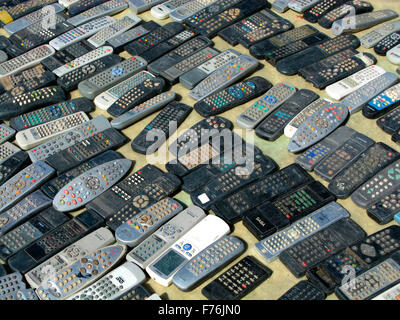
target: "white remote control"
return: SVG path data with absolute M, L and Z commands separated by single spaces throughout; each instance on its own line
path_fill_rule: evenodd
M 152 7 L 150 11 L 151 15 L 156 18 L 159 19 L 165 19 L 169 17 L 170 12 L 171 12 L 181 6 L 193 0 L 170 0 Z
M 62 5 L 67 8 L 71 5 L 79 1 L 80 0 L 58 0 L 58 2 Z
M 397 45 L 397 46 L 388 51 L 386 55 L 387 59 L 393 64 L 398 65 L 400 65 L 400 45 Z

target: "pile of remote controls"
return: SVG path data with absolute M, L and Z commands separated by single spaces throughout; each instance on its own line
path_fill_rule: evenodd
M 182 291 L 193 290 L 216 275 L 200 292 L 207 298 L 217 300 L 240 300 L 269 278 L 274 272 L 266 265 L 277 258 L 297 278 L 306 277 L 281 296 L 280 300 L 322 300 L 334 292 L 339 299 L 363 300 L 368 299 L 395 300 L 400 298 L 400 228 L 392 220 L 400 221 L 400 152 L 380 141 L 376 141 L 346 125 L 351 115 L 360 111 L 400 145 L 400 88 L 397 75 L 378 66 L 374 54 L 357 50 L 361 46 L 387 58 L 389 62 L 400 65 L 400 19 L 393 9 L 375 10 L 369 2 L 358 0 L 276 0 L 272 5 L 264 0 L 5 0 L 0 3 L 0 25 L 9 36 L 0 36 L 0 121 L 0 157 L 0 260 L 0 300 L 161 300 L 145 283 L 148 277 L 163 286 L 174 285 Z M 255 145 L 248 143 L 233 130 L 235 124 L 220 114 L 247 103 L 249 107 L 236 118 L 236 127 L 254 131 L 263 143 L 287 136 L 287 152 L 297 154 L 295 162 L 283 168 Z M 155 153 L 189 116 L 193 110 L 204 118 L 167 144 L 174 159 L 165 164 L 165 171 L 151 164 L 132 170 L 136 163 L 115 151 L 130 141 L 133 152 L 148 155 Z M 264 77 L 251 75 L 263 65 L 259 60 L 265 60 L 281 74 L 300 76 L 334 100 L 325 99 L 312 90 L 296 87 L 286 82 L 272 83 Z M 379 225 L 391 224 L 372 234 L 367 234 L 336 200 L 349 198 Z M 231 233 L 239 220 L 257 240 L 253 245 L 260 257 L 244 254 L 249 244 Z M 297 28 L 281 14 L 289 9 L 302 13 L 307 23 Z M 120 131 L 158 112 L 134 138 Z M 243 54 L 234 49 L 218 50 L 212 40 L 217 35 L 232 46 L 242 45 L 250 54 Z M 178 94 L 171 90 L 177 82 L 190 91 L 193 107 L 181 102 Z M 148 10 L 157 19 L 175 20 L 164 24 L 142 20 L 137 14 Z M 189 194 L 192 204 L 188 206 L 172 197 L 182 190 Z M 372 27 L 376 28 L 359 38 L 353 34 Z M 89 114 L 100 109 L 110 116 Z M 81 97 L 71 99 L 71 91 L 78 91 Z M 128 13 L 119 18 L 113 17 L 125 9 Z M 331 36 L 321 31 L 320 27 L 330 29 Z M 325 180 L 326 187 L 312 176 Z M 121 52 L 129 53 L 128 58 L 122 59 Z M 354 281 L 346 281 L 350 271 Z M 155 131 L 157 139 L 148 140 Z

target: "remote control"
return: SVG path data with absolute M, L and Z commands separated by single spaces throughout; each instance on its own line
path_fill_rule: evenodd
M 160 19 L 164 19 L 168 18 L 170 13 L 179 7 L 191 1 L 192 0 L 170 0 L 154 6 L 153 6 L 150 11 L 151 15 L 155 18 Z
M 242 1 L 236 4 L 222 12 L 217 15 L 213 16 L 208 19 L 202 19 L 203 21 L 200 25 L 196 26 L 196 30 L 201 34 L 210 38 L 215 36 L 222 30 L 228 27 L 237 22 L 242 20 L 248 16 L 254 14 L 260 10 L 270 6 L 269 2 L 262 1 L 258 0 L 250 0 L 246 1 Z M 257 30 L 254 34 L 252 33 L 246 36 L 249 38 L 243 41 L 248 47 L 251 43 L 252 35 L 256 39 L 263 39 L 266 32 L 268 31 L 264 28 L 260 30 L 260 34 L 257 35 Z M 289 21 L 281 19 L 281 22 L 288 27 L 292 27 Z M 179 9 L 171 13 L 171 18 L 174 13 L 178 11 Z M 283 25 L 281 29 L 285 29 Z M 275 29 L 274 31 L 271 35 L 275 33 Z
M 18 2 L 14 5 L 7 6 L 5 10 L 0 11 L 0 21 L 6 25 L 17 19 L 26 15 L 32 12 L 40 9 L 47 5 L 49 5 L 55 2 L 54 0 L 27 0 L 29 1 Z
M 241 254 L 245 249 L 245 245 L 243 241 L 236 237 L 232 236 L 224 236 L 207 247 L 197 254 L 182 267 L 178 271 L 173 277 L 172 281 L 181 291 L 188 291 L 197 286 L 202 282 L 211 277 Z
M 288 146 L 288 151 L 292 153 L 297 153 L 308 148 L 327 136 L 340 126 L 346 121 L 349 114 L 348 108 L 339 102 L 338 104 L 331 104 L 316 112 L 304 121 L 290 140 Z
M 315 23 L 321 19 L 328 13 L 347 2 L 347 0 L 322 0 L 317 3 L 313 6 L 304 12 L 303 17 L 306 20 L 312 23 Z
M 326 87 L 326 91 L 329 96 L 337 100 L 340 100 L 345 97 L 364 86 L 365 85 L 371 86 L 370 82 L 376 79 L 386 73 L 384 69 L 376 65 L 372 65 L 359 71 L 336 83 L 330 85 Z M 356 54 L 355 58 L 358 56 Z
M 13 139 L 16 133 L 16 131 L 12 128 L 8 126 L 5 124 L 0 124 L 0 144 L 1 144 L 9 140 Z
M 172 198 L 167 197 L 150 206 L 122 224 L 116 229 L 115 234 L 117 241 L 130 247 L 135 247 L 151 235 L 158 228 L 181 211 L 183 210 L 183 206 L 179 202 Z
M 80 125 L 89 121 L 89 117 L 85 113 L 81 112 L 79 112 L 42 124 L 41 124 L 31 128 L 20 131 L 16 134 L 16 141 L 20 148 L 24 150 L 30 149 L 47 141 L 58 135 L 70 130 Z
M 202 294 L 211 300 L 239 300 L 255 289 L 259 285 L 272 275 L 272 271 L 252 256 L 246 256 L 203 288 L 202 290 Z
M 159 4 L 164 0 L 129 0 L 129 8 L 136 14 L 143 12 L 148 10 L 154 6 Z
M 64 214 L 50 207 L 51 208 L 46 209 L 22 224 L 0 237 L 0 257 L 4 262 L 11 256 L 24 248 L 42 236 L 47 234 L 70 219 Z
M 38 297 L 32 289 L 27 289 L 25 284 L 22 280 L 22 275 L 18 272 L 3 276 L 0 279 L 1 284 L 0 287 L 0 300 L 6 301 L 15 300 L 38 300 Z
M 125 50 L 132 55 L 138 55 L 140 56 L 148 50 L 155 48 L 161 43 L 184 31 L 185 27 L 181 24 L 176 22 L 171 22 L 153 30 L 149 32 L 143 36 L 131 42 L 124 46 L 124 50 Z
M 213 72 L 192 89 L 189 95 L 196 100 L 201 100 L 215 92 L 223 89 L 241 79 L 245 77 L 255 71 L 259 64 L 257 60 L 254 59 L 247 55 L 240 55 L 240 56 L 232 60 L 228 63 L 220 67 Z
M 0 185 L 4 184 L 4 183 L 12 177 L 24 167 L 28 164 L 29 157 L 28 157 L 27 153 L 22 151 L 18 151 L 5 159 L 0 161 Z
M 38 188 L 54 174 L 55 170 L 41 160 L 27 167 L 19 172 L 0 187 L 0 191 L 2 195 L 0 202 L 0 213 L 10 208 L 19 201 L 25 196 L 34 191 Z
M 204 99 L 195 103 L 194 108 L 199 114 L 205 117 L 216 115 L 222 113 L 235 107 L 243 104 L 263 94 L 272 87 L 272 84 L 267 80 L 261 77 L 255 76 L 257 77 L 252 77 L 227 88 L 214 93 L 208 96 Z
M 264 9 L 224 29 L 218 33 L 219 36 L 233 46 L 239 43 L 248 48 L 254 44 L 267 38 L 269 38 L 293 28 L 293 25 L 287 20 L 282 18 L 269 9 Z
M 275 0 L 272 4 L 272 9 L 273 9 L 281 13 L 283 13 L 289 10 L 288 4 L 293 0 Z
M 367 270 L 359 275 L 351 281 L 343 284 L 335 289 L 335 293 L 338 298 L 342 300 L 369 300 L 388 290 L 399 282 L 400 278 L 400 257 L 399 250 L 389 258 L 377 265 Z
M 21 151 L 22 152 L 18 147 L 13 144 L 9 142 L 4 142 L 4 143 L 0 145 L 0 165 L 2 164 L 11 157 L 15 155 L 17 153 Z
M 127 254 L 126 259 L 133 262 L 144 269 L 152 262 L 163 253 L 177 240 L 184 235 L 200 221 L 206 217 L 205 212 L 200 208 L 195 206 L 191 206 L 182 211 L 137 245 L 134 249 Z
M 325 180 L 329 182 L 338 174 L 346 169 L 353 162 L 364 152 L 375 143 L 372 139 L 358 132 L 354 132 L 348 136 L 348 139 L 339 146 L 331 153 L 322 159 L 316 166 L 314 171 L 317 175 L 321 177 Z
M 243 216 L 243 224 L 258 240 L 262 240 L 280 230 L 329 203 L 336 199 L 319 181 L 314 181 L 285 194 L 272 202 L 266 201 L 259 206 L 247 211 Z
M 38 297 L 43 300 L 63 300 L 74 295 L 73 294 L 90 285 L 107 273 L 115 265 L 122 259 L 126 251 L 126 247 L 118 244 L 99 249 L 90 254 L 83 257 L 79 260 L 55 273 L 50 279 L 40 285 L 36 290 Z
M 306 119 L 313 115 L 314 113 L 331 104 L 331 102 L 325 99 L 319 98 L 307 106 L 290 120 L 290 122 L 285 126 L 284 131 L 285 136 L 289 138 L 292 138 L 295 133 L 300 126 L 306 121 Z
M 145 127 L 132 141 L 131 146 L 134 151 L 143 154 L 151 154 L 157 151 L 160 146 L 169 138 L 169 135 L 173 134 L 175 131 L 189 115 L 192 110 L 192 108 L 185 104 L 173 101 L 163 108 L 159 114 L 149 123 Z
M 177 7 L 174 5 L 175 8 L 170 11 L 172 12 L 169 12 L 169 17 L 174 20 L 178 22 L 182 22 L 187 19 L 191 16 L 213 4 L 217 1 L 215 0 L 195 0 L 187 2 L 181 4 Z
M 394 32 L 400 31 L 400 20 L 394 20 L 396 21 L 388 22 L 379 27 L 374 29 L 360 38 L 361 45 L 366 48 L 372 48 L 387 36 Z
M 363 115 L 368 118 L 373 119 L 377 118 L 385 114 L 390 111 L 396 107 L 400 104 L 400 84 L 395 84 L 395 85 L 387 89 L 376 96 L 366 104 L 364 106 L 362 110 Z
M 133 288 L 136 286 L 141 284 L 146 278 L 145 273 L 137 266 L 131 262 L 126 262 L 88 287 L 69 297 L 68 300 L 118 300 Z
M 102 93 L 114 86 L 118 86 L 119 82 L 126 80 L 130 77 L 133 77 L 147 66 L 147 62 L 140 57 L 134 56 L 123 61 L 79 83 L 78 88 L 79 92 L 85 97 L 92 100 L 97 96 Z
M 290 2 L 289 2 L 288 6 L 290 9 L 295 11 L 301 13 L 311 8 L 316 4 L 320 2 L 322 0 L 294 0 Z
M 156 96 L 142 103 L 135 106 L 130 110 L 115 118 L 111 122 L 111 127 L 121 130 L 137 122 L 148 115 L 157 111 L 169 103 L 175 100 L 176 96 L 175 92 L 171 91 L 167 91 Z
M 190 151 L 198 148 L 201 144 L 209 143 L 212 138 L 220 134 L 224 129 L 231 130 L 233 125 L 230 121 L 225 118 L 217 116 L 211 116 L 198 122 L 190 128 L 186 130 L 174 141 L 169 145 L 169 151 L 174 155 L 178 157 L 182 156 Z
M 79 84 L 84 81 L 116 65 L 122 61 L 122 58 L 118 55 L 114 54 L 110 54 L 93 61 L 87 64 L 81 66 L 65 74 L 57 79 L 57 84 L 62 87 L 65 91 L 69 92 L 77 89 Z
M 58 3 L 54 3 L 46 6 L 38 10 L 23 16 L 23 17 L 17 19 L 10 23 L 5 25 L 4 28 L 7 33 L 11 35 L 30 26 L 35 23 L 40 22 L 44 22 L 43 20 L 47 19 L 51 20 L 54 15 L 65 10 L 65 7 Z
M 43 60 L 53 55 L 55 51 L 51 46 L 47 45 L 42 45 L 35 48 L 15 58 L 9 60 L 5 62 L 0 63 L 0 77 L 3 78 L 15 74 L 38 64 Z
M 398 114 L 399 116 L 400 109 L 396 108 L 380 118 L 376 121 L 377 125 L 384 131 L 392 135 L 397 132 L 400 128 L 400 123 L 398 119 Z
M 281 105 L 289 98 L 295 94 L 296 88 L 289 84 L 281 82 L 275 85 L 269 90 L 259 99 L 252 105 L 237 117 L 236 121 L 239 126 L 246 129 L 251 129 L 255 128 L 258 124 Z
M 61 212 L 70 211 L 80 208 L 110 188 L 120 180 L 130 169 L 132 165 L 132 161 L 128 159 L 117 159 L 102 164 L 90 169 L 78 176 L 61 188 L 54 198 L 53 203 L 54 208 Z
M 400 284 L 398 284 L 385 291 L 380 294 L 372 299 L 370 300 L 399 300 L 400 296 Z
M 54 49 L 59 50 L 63 49 L 70 45 L 87 38 L 96 33 L 100 30 L 112 24 L 117 20 L 109 16 L 103 16 L 79 26 L 53 39 L 49 43 Z
M 132 14 L 128 14 L 122 18 L 117 20 L 113 23 L 97 32 L 96 34 L 90 37 L 87 41 L 96 48 L 105 45 L 106 41 L 114 36 L 118 36 L 119 35 L 141 22 L 140 18 Z
M 77 142 L 71 146 L 56 153 L 46 158 L 46 162 L 56 169 L 58 174 L 63 173 L 73 168 L 99 154 L 105 151 L 119 148 L 121 146 L 127 142 L 127 138 L 114 128 L 109 128 L 90 137 L 84 140 Z
M 398 17 L 398 13 L 393 10 L 389 9 L 383 10 L 378 10 L 371 12 L 361 14 L 354 16 L 346 17 L 336 21 L 332 24 L 331 31 L 334 35 L 340 35 L 344 33 L 355 33 L 372 27 L 376 25 L 392 19 Z
M 329 11 L 325 11 L 323 15 L 319 16 L 319 12 L 314 12 L 319 25 L 325 28 L 330 29 L 335 20 L 336 21 L 351 15 L 357 15 L 370 12 L 374 9 L 372 5 L 368 2 L 359 0 L 350 0 L 352 1 L 347 1 L 334 9 Z M 335 3 L 336 1 L 332 2 Z
M 311 64 L 333 55 L 344 50 L 349 49 L 355 49 L 359 47 L 360 43 L 357 37 L 353 35 L 342 35 L 331 39 L 329 39 L 319 44 L 306 49 L 292 55 L 286 58 L 280 60 L 276 63 L 276 67 L 279 72 L 286 75 L 293 75 L 297 74 L 300 69 Z
M 68 12 L 71 17 L 81 13 L 90 9 L 96 6 L 103 4 L 107 0 L 80 0 L 80 1 L 73 3 L 68 7 Z
M 58 2 L 66 8 L 67 8 L 72 4 L 79 1 L 80 0 L 58 0 Z
M 179 78 L 180 83 L 187 89 L 192 89 L 209 75 L 217 69 L 225 65 L 236 58 L 241 54 L 232 48 L 227 50 L 218 54 L 195 68 L 181 75 Z
M 110 16 L 122 11 L 128 7 L 128 3 L 124 0 L 113 0 L 104 2 L 79 14 L 70 17 L 67 22 L 77 27 L 78 26 L 87 22 L 94 19 L 104 16 L 108 15 Z
M 268 116 L 257 126 L 255 131 L 256 135 L 266 140 L 273 141 L 280 137 L 283 134 L 285 126 L 300 112 L 306 107 L 314 101 L 319 98 L 319 95 L 310 90 L 306 89 L 301 89 L 296 92 L 286 100 L 285 100 L 281 106 L 276 109 Z
M 72 146 L 74 143 L 78 142 L 95 135 L 111 127 L 109 121 L 103 116 L 99 116 L 95 118 L 62 134 L 39 146 L 28 151 L 30 159 L 34 162 L 40 160 L 45 160 L 49 156 L 54 154 L 62 150 Z
M 22 222 L 23 222 L 38 212 L 50 206 L 52 201 L 39 190 L 38 190 L 27 196 L 20 201 L 11 208 L 4 212 L 0 214 L 0 235 L 3 235 L 10 230 Z
M 230 232 L 230 227 L 221 219 L 212 215 L 208 215 L 182 236 L 161 255 L 146 267 L 146 271 L 153 280 L 163 286 L 169 286 L 172 282 L 173 277 L 187 262 L 204 249 Z
M 123 301 L 130 300 L 149 300 L 149 297 L 152 296 L 146 288 L 142 285 L 138 285 L 133 288 L 129 290 L 118 298 L 118 299 L 115 300 L 125 300 Z
M 34 267 L 29 272 L 24 275 L 30 286 L 35 289 L 39 287 L 42 283 L 53 277 L 55 273 L 77 261 L 81 258 L 89 254 L 102 247 L 110 245 L 116 241 L 111 231 L 103 227 L 99 227 L 99 217 L 92 212 L 86 210 L 75 218 L 58 228 L 58 233 L 52 232 L 50 237 L 42 237 L 43 241 L 36 244 L 37 249 L 46 248 L 51 240 L 55 242 L 54 248 L 49 247 L 50 254 L 41 253 L 41 255 L 46 257 L 41 258 L 39 263 L 35 263 Z M 69 231 L 62 240 L 60 232 L 65 232 Z M 83 221 L 78 219 L 82 215 Z M 57 248 L 56 252 L 51 251 Z
M 388 51 L 386 54 L 387 59 L 393 64 L 398 65 L 400 65 L 400 45 L 398 45 Z
M 367 215 L 380 224 L 386 224 L 392 221 L 394 217 L 398 223 L 400 220 L 400 216 L 398 213 L 400 212 L 399 207 L 400 206 L 398 201 L 399 197 L 399 189 L 396 190 L 373 203 L 367 208 Z
M 329 294 L 333 292 L 335 288 L 345 281 L 346 273 L 351 272 L 356 276 L 370 267 L 386 259 L 395 251 L 399 249 L 400 245 L 398 241 L 400 234 L 399 226 L 391 226 L 368 236 L 365 239 L 341 252 L 311 269 L 306 273 L 308 279 L 311 281 L 326 293 Z
M 400 44 L 400 31 L 396 32 L 394 32 L 389 35 L 385 37 L 381 40 L 374 46 L 374 50 L 377 54 L 382 55 L 386 55 L 388 51 Z
M 326 296 L 325 293 L 310 282 L 305 280 L 302 280 L 292 287 L 277 300 L 288 300 L 305 301 L 309 301 L 316 300 L 314 301 L 324 300 Z
M 335 194 L 338 198 L 343 199 L 349 197 L 355 190 L 381 170 L 396 160 L 400 157 L 399 153 L 382 142 L 378 142 L 364 152 L 352 163 L 348 166 L 346 170 L 338 174 L 330 183 L 328 187 L 331 192 Z
M 64 91 L 60 87 L 56 86 L 52 86 L 31 91 L 17 96 L 12 99 L 7 100 L 0 104 L 0 119 L 5 120 L 9 120 L 10 118 L 18 116 L 44 105 L 48 105 L 66 100 L 66 95 Z

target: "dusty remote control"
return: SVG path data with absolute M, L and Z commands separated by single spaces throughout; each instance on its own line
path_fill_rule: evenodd
M 205 8 L 213 4 L 217 0 L 194 0 L 188 2 L 182 3 L 177 7 L 176 7 L 170 12 L 169 13 L 169 17 L 172 19 L 176 21 L 181 22 Z
M 21 151 L 22 150 L 13 144 L 7 141 L 7 142 L 4 143 L 0 145 L 0 164 L 2 164 L 9 158 L 15 154 Z
M 342 5 L 348 1 L 346 0 L 322 0 L 317 3 L 313 6 L 304 12 L 303 17 L 306 20 L 312 23 L 316 23 L 318 20 L 323 18 L 326 14 L 330 12 L 334 9 Z
M 27 153 L 22 151 L 19 151 L 14 154 L 13 154 L 5 159 L 1 159 L 0 162 L 0 185 L 4 184 L 4 183 L 12 177 L 24 167 L 28 164 L 29 157 L 28 157 Z

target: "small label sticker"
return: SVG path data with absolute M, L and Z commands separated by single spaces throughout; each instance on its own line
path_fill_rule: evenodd
M 198 196 L 199 201 L 200 200 L 202 204 L 204 204 L 210 201 L 210 200 L 206 194 L 204 193 Z

